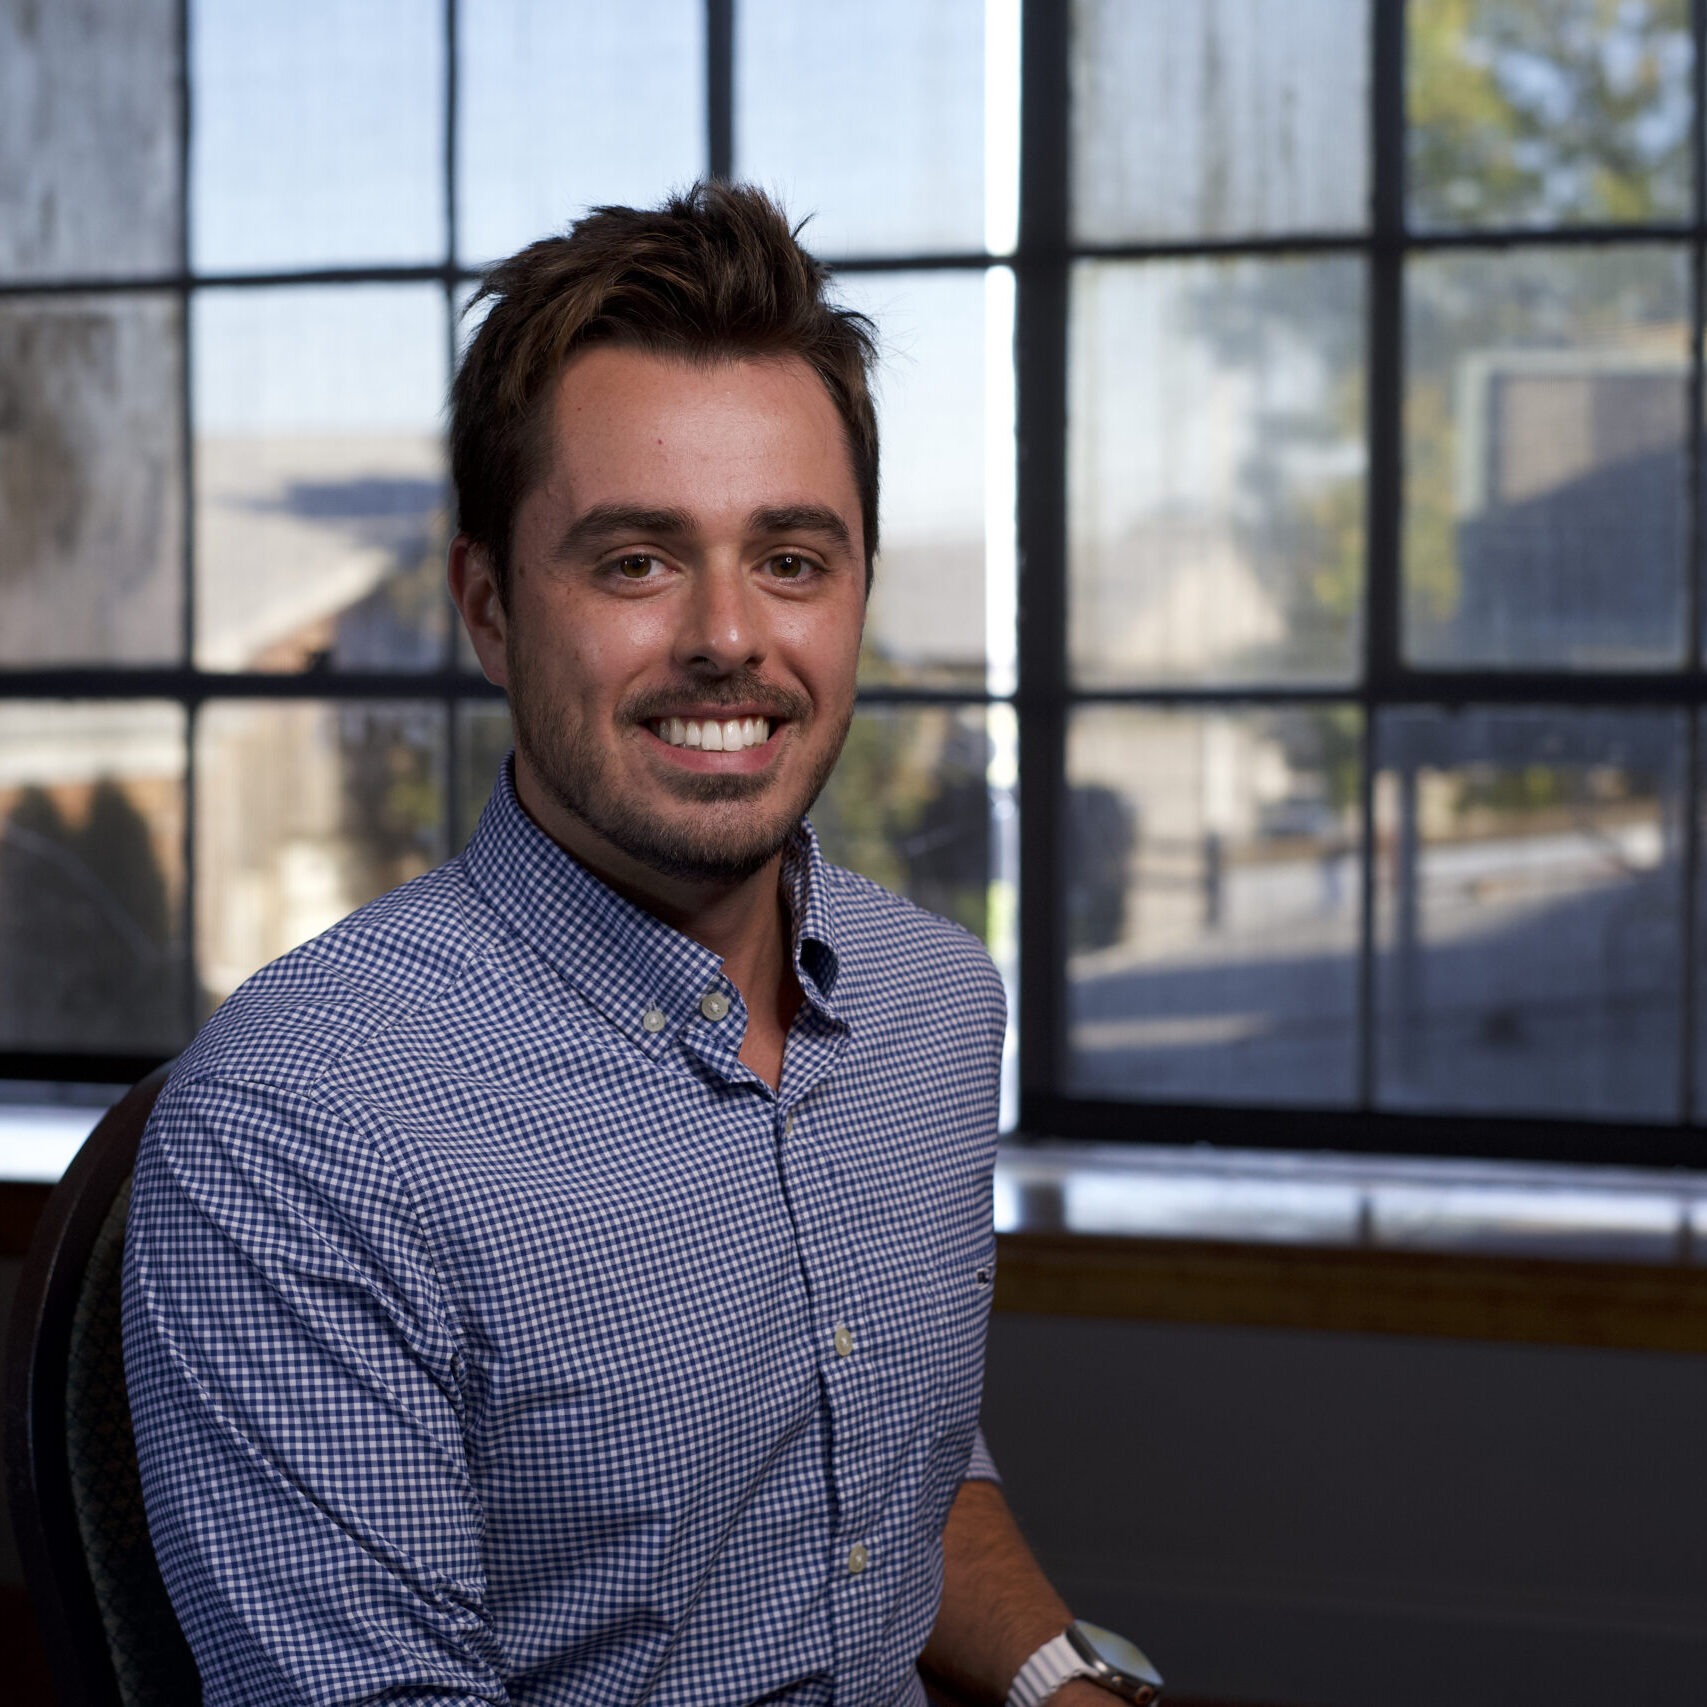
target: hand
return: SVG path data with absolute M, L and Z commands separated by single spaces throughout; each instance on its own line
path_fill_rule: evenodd
M 1083 1678 L 1070 1679 L 1049 1698 L 1043 1707 L 1113 1707 L 1119 1698 L 1112 1693 Z

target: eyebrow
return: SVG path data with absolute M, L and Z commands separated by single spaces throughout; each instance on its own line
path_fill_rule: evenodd
M 572 522 L 559 539 L 555 555 L 561 559 L 573 558 L 616 539 L 628 537 L 681 538 L 693 532 L 693 520 L 686 511 L 675 508 L 656 508 L 615 503 L 593 505 Z
M 851 549 L 852 541 L 850 531 L 844 520 L 834 509 L 809 503 L 757 509 L 748 519 L 748 530 L 754 534 L 772 536 L 795 534 L 816 534 L 845 549 Z
M 596 504 L 574 520 L 561 535 L 554 554 L 560 559 L 570 559 L 593 552 L 615 539 L 645 537 L 680 540 L 695 531 L 693 519 L 687 511 L 670 507 L 657 508 L 617 503 Z M 770 537 L 812 533 L 848 550 L 853 543 L 848 525 L 834 509 L 812 503 L 759 508 L 748 516 L 747 527 L 750 534 Z

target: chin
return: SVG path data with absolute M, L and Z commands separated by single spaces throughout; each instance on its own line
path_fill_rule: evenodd
M 800 828 L 800 815 L 789 817 L 769 817 L 761 824 L 718 830 L 696 823 L 607 824 L 594 826 L 609 841 L 633 859 L 661 875 L 678 880 L 730 886 L 752 878 L 778 856 Z
M 566 730 L 558 719 L 534 717 L 531 703 L 511 690 L 518 749 L 541 792 L 557 807 L 635 863 L 671 880 L 724 887 L 747 881 L 777 857 L 797 832 L 805 814 L 827 781 L 840 752 L 852 706 L 835 740 L 785 752 L 763 771 L 747 774 L 669 769 L 601 749 L 580 731 Z
M 692 775 L 670 777 L 667 789 L 609 786 L 585 773 L 535 765 L 531 768 L 553 804 L 635 863 L 672 880 L 727 887 L 748 880 L 772 861 L 797 833 L 806 805 L 791 809 L 773 804 L 780 791 L 776 778 L 764 776 Z

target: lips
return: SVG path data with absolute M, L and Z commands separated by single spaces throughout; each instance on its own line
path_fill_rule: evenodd
M 771 736 L 771 720 L 766 717 L 747 717 L 722 720 L 662 717 L 649 720 L 649 727 L 657 737 L 672 746 L 719 752 L 738 752 L 764 744 Z

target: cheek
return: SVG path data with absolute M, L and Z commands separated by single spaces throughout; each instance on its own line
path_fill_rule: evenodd
M 803 675 L 809 675 L 822 692 L 850 691 L 856 677 L 861 637 L 862 606 L 831 610 L 803 609 L 794 612 L 775 630 L 779 646 L 787 652 Z
M 621 689 L 634 674 L 655 666 L 659 659 L 670 656 L 673 634 L 664 600 L 625 602 L 611 601 L 584 614 L 582 620 L 571 627 L 572 642 L 579 667 L 591 681 Z
M 550 678 L 558 698 L 589 705 L 617 699 L 632 686 L 635 676 L 654 666 L 661 652 L 668 653 L 669 636 L 662 614 L 640 603 L 626 604 L 616 601 L 566 601 L 543 614 L 544 620 L 522 628 L 533 674 Z

